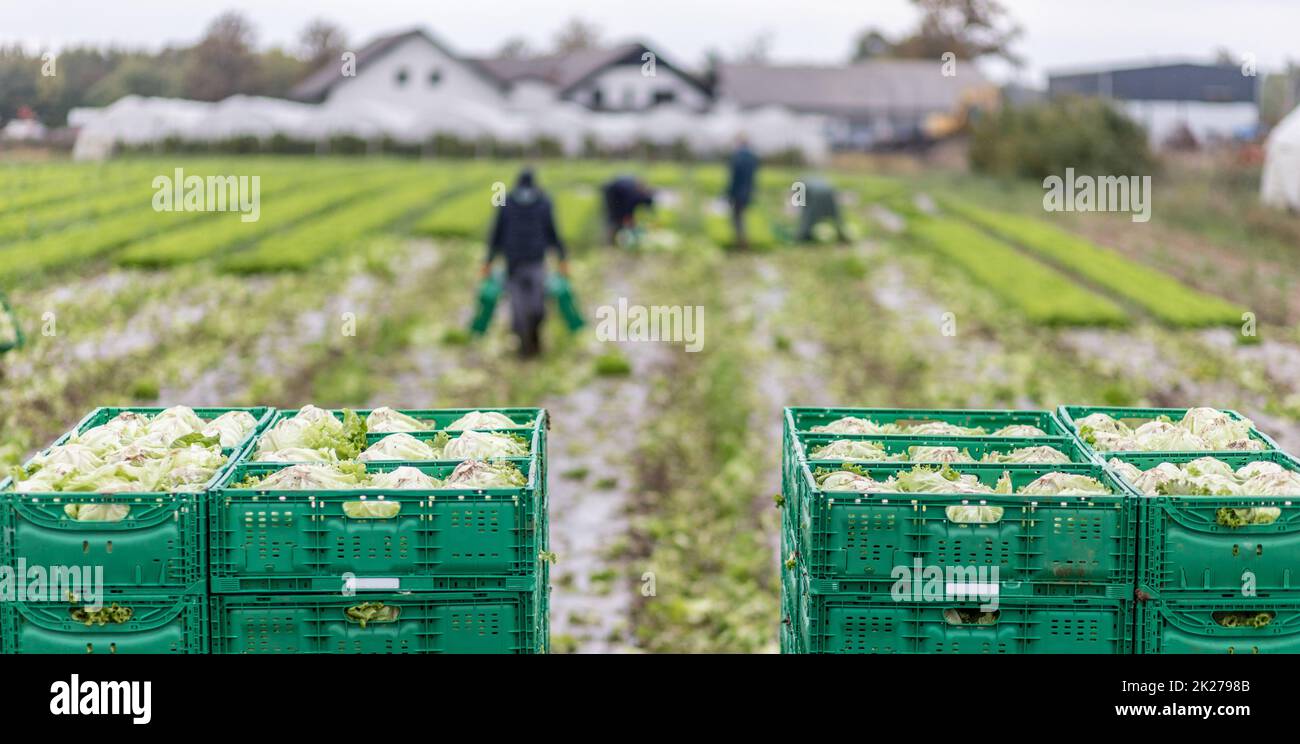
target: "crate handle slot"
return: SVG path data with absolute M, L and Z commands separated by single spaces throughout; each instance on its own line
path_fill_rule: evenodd
M 389 501 L 367 501 L 356 500 L 343 502 L 342 507 L 345 516 L 352 519 L 393 519 L 399 516 L 402 506 L 401 502 Z
M 945 507 L 945 517 L 951 522 L 958 524 L 995 524 L 1001 521 L 1004 515 L 1004 508 L 997 506 L 975 505 L 955 505 Z
M 997 610 L 985 612 L 978 609 L 962 608 L 951 608 L 944 610 L 943 616 L 947 625 L 964 626 L 991 626 L 999 623 L 1001 611 Z
M 363 629 L 371 624 L 396 623 L 400 615 L 400 608 L 386 605 L 382 602 L 365 602 L 346 608 L 343 612 L 345 619 L 349 622 L 357 624 Z
M 1241 611 L 1216 611 L 1211 614 L 1212 620 L 1218 625 L 1225 628 L 1242 629 L 1261 629 L 1269 625 L 1276 618 L 1276 613 L 1271 611 L 1255 611 L 1243 610 Z

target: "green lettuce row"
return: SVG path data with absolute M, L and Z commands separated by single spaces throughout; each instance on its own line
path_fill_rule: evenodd
M 418 235 L 433 237 L 479 239 L 486 239 L 495 208 L 492 201 L 493 194 L 488 183 L 484 183 L 450 198 L 438 201 L 430 214 L 416 223 L 413 232 Z
M 154 212 L 151 198 L 140 202 L 139 208 L 126 210 L 104 219 L 50 232 L 36 238 L 9 244 L 0 248 L 0 283 L 12 282 L 41 272 L 54 270 L 76 263 L 101 257 L 129 244 L 201 222 L 210 227 L 225 221 L 240 221 L 238 214 L 191 211 Z M 276 171 L 261 182 L 259 199 L 298 185 L 310 177 L 305 171 L 296 178 L 285 171 Z M 221 171 L 211 170 L 207 174 Z
M 1131 260 L 1114 251 L 1107 249 L 1041 220 L 1014 214 L 983 209 L 961 201 L 945 199 L 943 204 L 953 212 L 983 228 L 1083 277 L 1141 308 L 1166 324 L 1184 327 L 1240 324 L 1245 309 L 1230 302 L 1191 288 L 1169 275 Z
M 308 269 L 345 247 L 358 243 L 399 221 L 434 198 L 436 186 L 424 173 L 403 178 L 401 185 L 359 200 L 344 208 L 332 211 L 325 217 L 307 222 L 298 227 L 266 238 L 248 250 L 235 253 L 220 262 L 221 270 L 234 273 L 255 273 L 284 270 L 299 271 Z
M 274 202 L 266 204 L 257 221 L 225 220 L 218 224 L 198 224 L 161 234 L 133 244 L 117 256 L 117 263 L 128 266 L 157 267 L 169 266 L 200 260 L 255 241 L 358 195 L 366 194 L 396 179 L 397 174 L 386 171 L 364 175 L 340 172 L 341 180 L 336 183 L 327 183 L 332 173 L 324 172 L 313 178 L 313 182 L 327 181 L 325 186 L 286 194 Z
M 950 218 L 917 218 L 909 223 L 909 234 L 922 244 L 963 269 L 1004 301 L 1035 322 L 1051 325 L 1121 325 L 1129 321 L 1122 308 L 1113 301 L 1078 285 L 1062 273 L 1022 254 L 1014 248 L 961 220 Z

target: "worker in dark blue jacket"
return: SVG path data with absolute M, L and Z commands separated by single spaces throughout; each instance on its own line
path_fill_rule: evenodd
M 526 358 L 538 356 L 541 351 L 540 331 L 545 312 L 546 272 L 545 259 L 547 251 L 554 251 L 558 259 L 558 269 L 562 275 L 568 274 L 565 247 L 556 229 L 552 204 L 548 196 L 536 185 L 532 169 L 526 168 L 520 172 L 516 185 L 508 194 L 504 205 L 498 209 L 490 237 L 487 257 L 483 269 L 484 278 L 490 274 L 493 262 L 499 256 L 505 259 L 507 274 L 506 288 L 511 307 L 512 329 L 519 338 L 519 355 Z
M 636 228 L 635 214 L 638 208 L 644 206 L 653 208 L 654 201 L 653 194 L 647 185 L 639 178 L 629 175 L 624 175 L 615 178 L 604 185 L 602 190 L 605 204 L 608 243 L 614 244 L 620 230 Z
M 755 188 L 755 182 L 760 160 L 749 147 L 746 136 L 742 135 L 737 138 L 737 147 L 730 159 L 729 170 L 729 181 L 726 194 L 731 206 L 733 227 L 735 234 L 735 248 L 747 251 L 748 245 L 744 222 L 744 213 L 752 200 Z

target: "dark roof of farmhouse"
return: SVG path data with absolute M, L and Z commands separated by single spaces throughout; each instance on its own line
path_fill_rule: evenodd
M 417 28 L 403 32 L 382 36 L 372 41 L 356 53 L 356 66 L 359 71 L 366 63 L 381 57 L 413 38 L 422 38 L 445 54 L 464 63 L 495 86 L 501 88 L 516 82 L 531 79 L 545 81 L 563 93 L 579 85 L 610 66 L 628 64 L 642 65 L 644 53 L 652 51 L 644 43 L 629 42 L 605 48 L 582 50 L 564 54 L 511 58 L 475 58 L 459 56 L 425 29 Z M 343 80 L 340 64 L 331 63 L 313 72 L 293 88 L 290 95 L 294 99 L 308 101 L 322 101 L 334 86 Z M 656 53 L 655 64 L 672 70 L 703 91 L 710 92 L 705 82 L 693 74 L 668 62 Z

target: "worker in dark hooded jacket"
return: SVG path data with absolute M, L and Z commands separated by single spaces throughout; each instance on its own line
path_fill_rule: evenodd
M 484 278 L 490 274 L 493 262 L 498 256 L 505 259 L 507 274 L 506 289 L 511 307 L 512 329 L 519 338 L 519 352 L 522 357 L 535 357 L 541 353 L 540 331 L 545 312 L 546 274 L 545 258 L 548 250 L 556 252 L 560 274 L 568 274 L 565 247 L 556 229 L 552 204 L 548 196 L 536 185 L 532 170 L 526 168 L 520 172 L 516 185 L 508 194 L 504 205 L 498 209 L 483 270 Z
M 753 198 L 757 173 L 759 166 L 759 159 L 749 147 L 747 137 L 742 135 L 737 138 L 737 146 L 731 157 L 729 164 L 729 178 L 726 194 L 731 207 L 731 212 L 736 248 L 742 250 L 748 249 L 748 241 L 745 229 L 744 214 Z
M 624 175 L 615 178 L 604 185 L 602 189 L 605 203 L 608 243 L 614 244 L 620 230 L 636 228 L 635 214 L 638 208 L 643 206 L 653 208 L 654 202 L 653 193 L 643 181 L 634 176 Z

